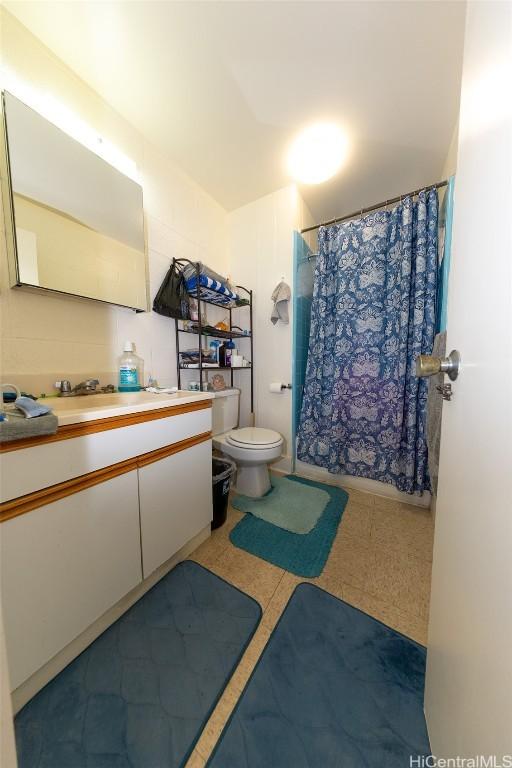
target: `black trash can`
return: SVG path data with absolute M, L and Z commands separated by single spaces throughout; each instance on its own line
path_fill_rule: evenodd
M 221 459 L 217 458 L 212 458 L 212 475 L 213 497 L 213 518 L 211 526 L 212 530 L 220 527 L 225 523 L 227 515 L 228 499 L 231 479 L 237 467 L 233 462 L 226 458 Z

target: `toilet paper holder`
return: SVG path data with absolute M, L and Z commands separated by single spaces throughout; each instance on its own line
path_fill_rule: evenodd
M 285 390 L 291 390 L 293 385 L 289 383 L 287 384 L 280 382 L 271 382 L 269 385 L 269 391 L 275 393 L 281 393 Z

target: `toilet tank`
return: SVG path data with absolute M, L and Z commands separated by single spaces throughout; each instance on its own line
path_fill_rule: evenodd
M 212 432 L 214 436 L 224 433 L 237 427 L 239 419 L 239 401 L 240 391 L 235 388 L 231 388 L 213 393 L 214 397 L 212 404 Z

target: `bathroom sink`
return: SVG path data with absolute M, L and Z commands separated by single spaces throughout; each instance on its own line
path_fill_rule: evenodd
M 111 393 L 80 396 L 48 398 L 39 401 L 51 407 L 58 420 L 60 426 L 98 419 L 124 415 L 196 402 L 201 400 L 212 399 L 212 394 L 207 392 L 193 392 L 180 390 L 172 394 L 155 394 L 147 392 L 119 393 Z

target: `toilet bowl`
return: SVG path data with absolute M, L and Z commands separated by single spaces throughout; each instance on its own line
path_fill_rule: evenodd
M 268 465 L 280 458 L 284 440 L 280 434 L 273 430 L 256 427 L 247 427 L 238 429 L 233 429 L 213 437 L 213 447 L 234 460 L 237 466 L 236 491 L 241 494 L 256 498 L 262 496 L 269 491 L 271 486 Z

